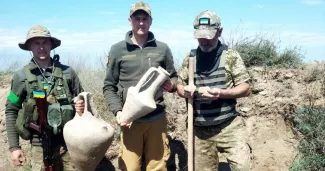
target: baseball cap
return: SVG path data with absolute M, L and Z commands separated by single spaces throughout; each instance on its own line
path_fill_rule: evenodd
M 139 10 L 143 10 L 144 11 L 150 16 L 151 16 L 151 10 L 150 6 L 146 3 L 143 2 L 143 1 L 139 1 L 137 2 L 131 6 L 130 12 L 130 16 L 134 14 L 132 13 L 134 13 Z
M 195 29 L 194 33 L 194 37 L 195 39 L 202 38 L 211 39 L 215 37 L 217 31 L 221 26 L 221 20 L 219 16 L 214 12 L 209 10 L 206 10 L 197 15 L 194 21 L 194 29 Z

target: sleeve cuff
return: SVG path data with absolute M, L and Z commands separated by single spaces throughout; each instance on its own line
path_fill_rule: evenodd
M 171 93 L 176 92 L 177 88 L 177 82 L 178 84 L 177 79 L 171 79 L 171 80 L 173 83 L 173 89 L 170 91 Z
M 113 113 L 115 117 L 117 114 L 117 112 L 122 111 L 122 109 L 117 109 L 119 110 L 115 110 Z

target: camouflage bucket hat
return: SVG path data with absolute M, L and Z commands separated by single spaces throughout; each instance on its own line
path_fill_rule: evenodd
M 29 50 L 28 47 L 28 40 L 29 40 L 36 37 L 47 37 L 51 39 L 52 43 L 52 49 L 54 49 L 59 46 L 61 45 L 61 40 L 58 39 L 54 37 L 52 37 L 48 29 L 42 26 L 38 25 L 34 26 L 32 26 L 29 30 L 27 34 L 26 40 L 23 42 L 18 44 L 21 49 L 25 50 Z
M 139 10 L 143 10 L 144 11 L 150 16 L 151 16 L 151 8 L 148 4 L 141 1 L 137 2 L 131 6 L 130 11 L 130 16 L 134 14 L 132 13 L 134 13 Z
M 202 12 L 197 16 L 196 17 L 194 21 L 194 27 L 195 31 L 194 32 L 194 38 L 197 39 L 199 38 L 212 39 L 214 38 L 217 32 L 217 31 L 221 26 L 221 20 L 219 16 L 216 13 L 209 10 L 207 10 Z

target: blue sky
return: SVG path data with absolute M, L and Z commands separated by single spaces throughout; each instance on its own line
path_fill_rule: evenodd
M 222 36 L 226 43 L 233 39 L 238 40 L 244 37 L 263 33 L 279 43 L 280 49 L 290 46 L 299 45 L 306 57 L 305 61 L 310 62 L 316 60 L 325 60 L 325 0 L 276 0 L 270 1 L 236 0 L 221 1 L 211 0 L 147 0 L 152 9 L 153 23 L 151 28 L 157 39 L 166 42 L 172 50 L 176 61 L 181 61 L 189 50 L 196 47 L 197 43 L 193 38 L 193 22 L 196 15 L 200 12 L 207 9 L 215 11 L 221 18 L 224 31 Z M 86 59 L 95 63 L 101 60 L 112 44 L 124 39 L 126 33 L 130 28 L 128 20 L 129 9 L 134 0 L 121 0 L 117 1 L 99 0 L 88 1 L 72 0 L 58 0 L 49 2 L 38 0 L 29 1 L 23 0 L 11 0 L 1 4 L 0 9 L 0 61 L 8 64 L 12 61 L 26 61 L 30 59 L 29 53 L 19 49 L 17 44 L 25 39 L 28 29 L 33 25 L 40 24 L 49 28 L 52 35 L 62 40 L 62 44 L 55 52 L 60 54 L 61 59 L 72 61 L 76 58 Z

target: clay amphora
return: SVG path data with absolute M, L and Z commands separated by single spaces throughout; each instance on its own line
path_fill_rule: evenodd
M 148 114 L 156 109 L 156 103 L 154 99 L 157 90 L 161 88 L 162 84 L 169 78 L 170 74 L 166 70 L 161 67 L 156 68 L 151 66 L 147 71 L 142 77 L 134 88 L 134 86 L 129 87 L 124 105 L 122 111 L 120 118 L 120 122 L 130 123 L 139 118 L 144 116 Z
M 100 118 L 96 111 L 92 101 L 91 94 L 87 92 L 82 92 L 76 98 L 84 99 L 85 105 L 84 113 L 81 117 L 76 113 L 74 118 L 66 123 L 63 130 L 63 134 L 65 142 L 67 146 L 68 151 L 71 157 L 72 162 L 78 171 L 93 171 L 100 162 L 101 161 L 112 142 L 114 133 L 114 128 L 104 120 Z

